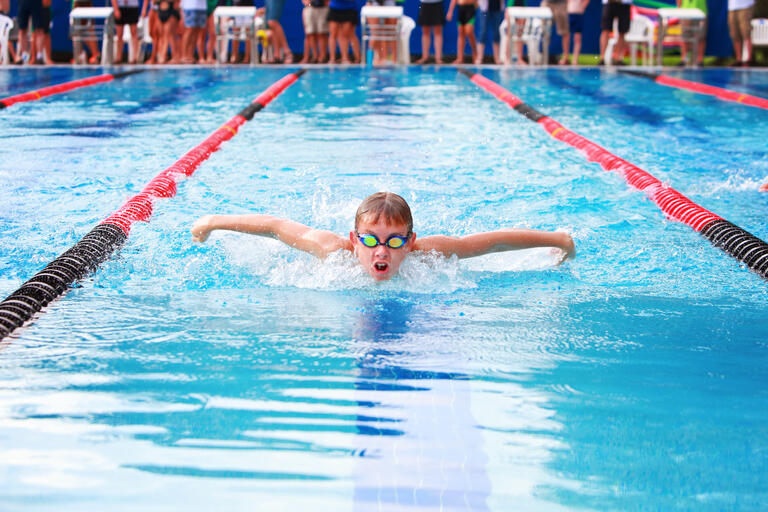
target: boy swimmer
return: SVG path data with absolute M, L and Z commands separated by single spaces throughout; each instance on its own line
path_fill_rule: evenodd
M 314 229 L 294 221 L 261 214 L 231 215 L 207 215 L 197 220 L 190 229 L 195 242 L 204 242 L 213 230 L 229 230 L 275 238 L 290 246 L 323 258 L 338 250 L 345 250 L 353 252 L 367 272 L 377 281 L 387 280 L 397 274 L 400 265 L 410 251 L 434 251 L 446 257 L 468 258 L 490 253 L 539 247 L 552 247 L 562 251 L 560 262 L 574 255 L 574 242 L 568 233 L 518 229 L 506 229 L 457 237 L 437 235 L 417 239 L 409 206 L 403 198 L 396 194 L 388 192 L 378 192 L 368 197 L 360 204 L 355 217 L 355 230 L 350 232 L 348 239 L 329 231 Z

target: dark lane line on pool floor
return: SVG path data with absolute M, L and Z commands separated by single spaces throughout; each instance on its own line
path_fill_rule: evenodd
M 656 74 L 631 70 L 618 70 L 622 73 L 637 77 L 650 79 L 659 84 L 702 94 L 714 96 L 722 100 L 739 103 L 745 105 L 763 109 L 768 109 L 768 99 L 762 98 L 748 94 L 713 86 L 698 82 L 683 79 L 661 74 Z
M 103 83 L 143 72 L 145 70 L 132 70 L 111 74 L 103 74 L 58 84 L 0 99 L 0 109 L 4 109 L 18 103 L 25 102 L 36 101 L 45 97 L 71 91 L 75 89 Z
M 100 264 L 110 258 L 114 251 L 126 242 L 133 222 L 148 222 L 152 214 L 154 202 L 159 199 L 173 197 L 176 193 L 177 178 L 191 177 L 200 165 L 226 141 L 238 134 L 238 129 L 298 79 L 306 71 L 302 69 L 287 75 L 271 85 L 247 106 L 173 164 L 160 173 L 146 185 L 142 191 L 129 199 L 117 210 L 101 222 L 72 247 L 53 261 L 0 303 L 0 342 L 18 328 L 29 322 L 51 302 L 66 293 L 70 285 L 96 270 Z
M 617 112 L 625 118 L 635 122 L 639 121 L 645 124 L 655 127 L 661 127 L 668 126 L 667 118 L 646 106 L 629 103 L 626 99 L 620 96 L 603 92 L 598 88 L 590 88 L 574 84 L 563 78 L 560 74 L 546 73 L 546 78 L 549 83 L 558 88 L 570 90 L 593 101 L 599 105 Z M 706 134 L 710 131 L 706 126 L 687 116 L 683 115 L 683 119 L 691 128 L 700 133 Z M 708 139 L 702 135 L 702 139 Z
M 46 70 L 43 68 L 38 70 L 33 77 L 22 80 L 15 80 L 6 88 L 0 91 L 0 97 L 11 96 L 19 94 L 26 91 L 31 87 L 39 88 L 45 84 L 50 84 L 52 80 L 59 81 L 59 80 L 68 81 L 72 79 L 73 75 L 73 68 L 58 68 L 50 70 Z
M 700 233 L 714 245 L 745 264 L 764 279 L 768 279 L 768 244 L 739 227 L 725 220 L 695 203 L 672 188 L 666 186 L 648 172 L 613 154 L 589 140 L 566 128 L 556 121 L 532 108 L 503 87 L 482 75 L 465 70 L 458 70 L 475 84 L 530 120 L 540 124 L 552 137 L 581 151 L 589 161 L 599 163 L 603 169 L 615 171 L 633 187 L 645 193 L 669 218 L 685 224 Z
M 120 117 L 115 119 L 82 124 L 78 121 L 69 119 L 30 121 L 17 123 L 15 127 L 33 130 L 39 130 L 42 124 L 46 130 L 45 136 L 64 136 L 94 138 L 106 138 L 119 137 L 121 131 L 134 125 L 134 121 L 130 116 L 151 112 L 159 108 L 175 103 L 183 98 L 200 92 L 217 84 L 214 80 L 206 79 L 200 79 L 188 85 L 174 87 L 143 100 L 139 104 L 117 112 Z M 24 137 L 29 136 L 22 133 L 18 137 Z M 12 135 L 7 138 L 16 137 Z

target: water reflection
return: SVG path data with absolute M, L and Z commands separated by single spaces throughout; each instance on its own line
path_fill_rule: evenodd
M 414 303 L 403 299 L 386 298 L 366 303 L 362 308 L 355 334 L 356 343 L 365 345 L 364 355 L 358 360 L 359 374 L 355 383 L 356 397 L 360 408 L 372 412 L 358 417 L 359 460 L 354 475 L 354 504 L 357 511 L 377 509 L 391 510 L 395 507 L 417 507 L 421 510 L 488 510 L 486 502 L 491 490 L 491 483 L 486 471 L 487 457 L 482 448 L 482 436 L 470 409 L 470 391 L 468 375 L 458 373 L 419 369 L 419 361 L 426 353 L 413 353 L 414 347 L 408 340 L 413 318 Z

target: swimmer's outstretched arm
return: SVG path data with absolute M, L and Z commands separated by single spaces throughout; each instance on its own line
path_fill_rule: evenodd
M 562 232 L 556 232 L 522 229 L 502 229 L 497 231 L 473 234 L 461 237 L 457 237 L 440 235 L 423 237 L 416 240 L 414 250 L 429 251 L 433 250 L 447 257 L 455 255 L 460 258 L 467 258 L 491 253 L 540 247 L 551 247 L 559 249 L 563 252 L 561 262 L 575 255 L 575 248 L 573 240 L 569 234 Z
M 193 225 L 191 230 L 193 241 L 204 242 L 213 230 L 226 230 L 258 235 L 277 239 L 290 246 L 322 258 L 340 249 L 352 250 L 350 241 L 330 231 L 314 229 L 297 222 L 268 215 L 250 214 L 242 215 L 207 215 L 197 220 Z

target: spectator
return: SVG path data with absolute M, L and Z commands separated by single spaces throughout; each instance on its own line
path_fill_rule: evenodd
M 149 31 L 150 37 L 152 41 L 152 48 L 151 53 L 146 62 L 149 63 L 154 63 L 156 62 L 158 50 L 162 32 L 161 25 L 158 18 L 158 6 L 156 2 L 152 0 L 145 0 L 143 4 L 141 18 L 145 19 L 147 24 L 144 29 Z
M 695 57 L 697 65 L 702 66 L 706 43 L 707 20 L 705 19 L 702 23 L 701 31 L 698 35 L 698 53 Z M 679 8 L 695 8 L 700 10 L 707 16 L 707 0 L 677 0 L 677 4 Z M 684 34 L 697 29 L 699 22 L 690 20 L 681 20 L 681 29 Z M 681 64 L 685 63 L 691 50 L 692 44 L 684 41 L 681 47 Z
M 430 44 L 430 35 L 433 38 L 435 51 L 435 63 L 442 64 L 443 27 L 445 23 L 445 17 L 442 0 L 420 0 L 418 19 L 418 24 L 422 26 L 422 57 L 415 62 L 418 64 L 422 64 L 426 62 L 429 56 Z
M 329 24 L 329 43 L 330 63 L 336 62 L 336 43 L 338 42 L 339 49 L 341 53 L 341 64 L 350 64 L 348 48 L 351 44 L 355 62 L 360 62 L 360 49 L 359 42 L 355 33 L 355 28 L 359 21 L 359 13 L 356 7 L 354 0 L 330 0 L 328 15 L 327 19 Z
M 15 63 L 19 64 L 27 61 L 32 64 L 36 63 L 36 48 L 43 48 L 43 6 L 41 0 L 19 0 L 18 12 L 19 32 L 19 36 L 18 40 L 19 46 Z M 30 21 L 32 21 L 33 27 L 33 35 L 34 41 L 30 50 L 29 45 L 28 29 Z
M 185 29 L 182 37 L 181 54 L 182 63 L 189 64 L 195 63 L 195 46 L 202 48 L 202 40 L 205 36 L 207 0 L 181 0 L 181 7 Z M 201 51 L 200 58 L 204 58 L 204 54 Z
M 449 22 L 452 18 L 454 9 L 458 1 L 458 17 L 457 21 L 458 27 L 457 56 L 453 63 L 455 65 L 464 63 L 464 51 L 466 42 L 469 42 L 473 63 L 477 58 L 477 53 L 476 42 L 474 32 L 474 19 L 476 12 L 476 0 L 451 0 L 446 18 Z
M 567 0 L 567 7 L 569 23 L 569 30 L 573 37 L 572 65 L 578 65 L 578 59 L 580 54 L 582 43 L 582 37 L 584 13 L 588 5 L 590 0 Z
M 736 60 L 743 66 L 748 66 L 752 56 L 751 27 L 752 14 L 754 7 L 755 0 L 728 0 L 728 23 L 730 36 L 733 44 Z M 746 56 L 744 53 L 744 48 L 746 48 Z
M 130 31 L 129 56 L 130 64 L 135 64 L 138 53 L 138 36 L 137 25 L 140 11 L 139 4 L 139 0 L 111 0 L 114 11 L 115 22 L 116 26 L 117 46 L 115 54 L 115 61 L 120 64 L 123 59 L 123 39 L 124 27 L 127 25 Z
M 632 0 L 602 0 L 603 6 L 601 21 L 600 52 L 600 58 L 599 65 L 605 64 L 605 52 L 607 48 L 608 40 L 613 29 L 613 20 L 618 18 L 618 40 L 615 49 L 614 55 L 619 56 L 616 60 L 617 64 L 621 64 L 621 60 L 626 48 L 625 35 L 629 30 L 630 24 L 630 16 Z
M 553 17 L 557 34 L 561 37 L 562 50 L 563 52 L 558 64 L 563 65 L 567 64 L 569 55 L 569 45 L 570 41 L 569 24 L 569 20 L 567 8 L 567 0 L 542 0 L 541 7 L 549 7 L 552 12 Z
M 301 64 L 312 63 L 320 63 L 325 62 L 327 58 L 328 38 L 328 7 L 325 0 L 303 0 L 304 6 L 302 13 L 302 19 L 305 33 L 304 54 L 300 62 Z
M 503 19 L 503 5 L 502 0 L 479 0 L 478 4 L 477 21 L 477 57 L 474 62 L 477 64 L 482 64 L 484 56 L 488 33 L 490 33 L 493 52 L 493 60 L 495 64 L 499 64 L 500 26 Z
M 170 48 L 170 63 L 173 64 L 180 62 L 181 54 L 177 45 L 176 36 L 180 19 L 180 15 L 177 4 L 170 0 L 159 0 L 158 7 L 158 18 L 161 28 L 161 35 L 158 46 L 157 64 L 165 64 Z
M 52 65 L 53 63 L 51 52 L 51 38 L 50 34 L 51 30 L 51 0 L 42 0 L 42 8 L 43 22 L 41 28 L 43 32 L 42 45 L 35 49 L 38 62 L 41 58 L 46 65 Z
M 293 62 L 293 56 L 289 46 L 282 26 L 279 21 L 284 7 L 285 0 L 266 0 L 266 15 L 267 25 L 272 35 L 272 40 L 271 42 L 274 54 L 274 58 L 278 61 L 288 64 Z

